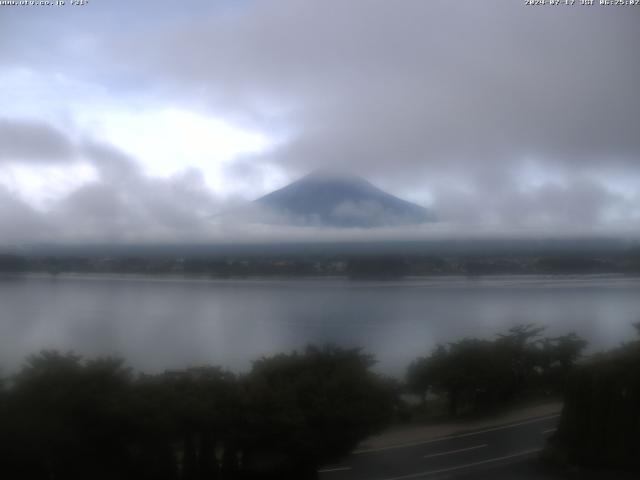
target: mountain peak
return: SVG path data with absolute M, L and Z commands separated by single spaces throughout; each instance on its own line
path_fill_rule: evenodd
M 288 185 L 290 186 L 298 184 L 307 185 L 323 185 L 326 187 L 340 185 L 345 186 L 350 185 L 356 188 L 376 188 L 367 180 L 357 175 L 329 169 L 316 169 Z
M 253 202 L 289 223 L 297 225 L 311 225 L 341 227 L 374 227 L 425 223 L 435 220 L 434 215 L 427 209 L 394 196 L 376 187 L 363 178 L 355 175 L 343 174 L 332 170 L 320 169 L 312 172 L 294 182 Z

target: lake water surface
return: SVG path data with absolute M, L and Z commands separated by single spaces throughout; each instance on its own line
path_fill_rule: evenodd
M 337 279 L 249 280 L 199 280 L 195 279 L 116 276 L 62 276 L 28 275 L 0 277 L 0 368 L 5 372 L 14 370 L 27 355 L 44 348 L 67 350 L 90 356 L 112 354 L 122 356 L 136 369 L 152 372 L 206 363 L 218 364 L 237 371 L 247 369 L 252 361 L 260 356 L 302 347 L 306 344 L 330 342 L 344 346 L 361 346 L 379 359 L 377 370 L 400 376 L 411 360 L 426 353 L 438 342 L 448 342 L 466 336 L 490 338 L 516 324 L 532 322 L 548 326 L 548 332 L 553 335 L 574 331 L 590 341 L 592 350 L 613 347 L 635 335 L 631 325 L 640 319 L 640 278 L 609 276 L 564 277 L 508 276 L 478 278 L 426 278 L 395 281 L 353 281 Z

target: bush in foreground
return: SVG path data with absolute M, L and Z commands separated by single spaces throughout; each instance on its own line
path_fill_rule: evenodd
M 348 453 L 363 438 L 384 424 L 391 416 L 394 396 L 388 382 L 370 371 L 373 359 L 357 350 L 308 347 L 304 352 L 278 355 L 258 360 L 247 375 L 237 376 L 212 366 L 154 375 L 134 375 L 120 360 L 110 359 L 83 360 L 76 355 L 46 352 L 30 357 L 23 369 L 0 390 L 0 460 L 9 478 L 34 479 L 194 479 L 314 478 L 319 464 Z
M 608 353 L 599 355 L 580 367 L 571 375 L 565 397 L 565 404 L 557 433 L 553 439 L 554 453 L 570 464 L 607 468 L 619 468 L 640 472 L 640 387 L 640 340 L 636 340 Z M 640 334 L 640 324 L 635 326 Z
M 561 394 L 570 371 L 586 346 L 586 342 L 573 333 L 558 337 L 542 337 L 543 328 L 532 325 L 523 325 L 512 328 L 506 333 L 493 340 L 469 338 L 436 347 L 430 355 L 418 359 L 409 366 L 407 373 L 407 384 L 410 390 L 424 399 L 431 393 L 446 398 L 449 416 L 456 416 L 462 414 L 486 412 L 527 396 Z

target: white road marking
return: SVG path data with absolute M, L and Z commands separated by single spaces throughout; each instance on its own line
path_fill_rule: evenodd
M 319 473 L 328 473 L 333 472 L 346 471 L 351 470 L 351 467 L 337 467 L 333 468 L 329 468 L 318 470 L 316 471 Z
M 491 463 L 527 455 L 540 452 L 543 449 L 531 449 L 514 454 L 485 460 L 462 465 L 446 468 L 422 472 L 384 479 L 385 480 L 406 480 L 426 476 L 450 472 L 467 468 Z
M 472 436 L 481 434 L 515 427 L 525 425 L 559 417 L 560 414 L 548 415 L 550 416 L 541 417 L 516 423 L 495 427 L 473 432 L 450 435 L 428 440 L 419 441 L 400 444 L 390 446 L 358 450 L 351 453 L 355 455 L 363 454 L 416 446 L 444 441 Z
M 550 429 L 544 430 L 543 429 L 542 434 L 546 434 L 555 432 L 558 429 L 556 428 L 552 428 Z
M 474 450 L 486 447 L 489 445 L 487 444 L 481 444 L 483 445 L 478 445 L 470 447 L 453 450 L 444 452 L 426 455 L 425 454 L 423 458 L 429 458 L 447 455 L 458 453 L 466 451 Z

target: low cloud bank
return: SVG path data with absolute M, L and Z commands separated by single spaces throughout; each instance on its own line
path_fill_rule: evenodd
M 308 219 L 271 211 L 244 199 L 221 197 L 208 186 L 201 171 L 189 167 L 170 177 L 150 177 L 135 159 L 111 145 L 85 138 L 75 141 L 44 123 L 3 119 L 6 130 L 0 155 L 0 244 L 15 245 L 28 243 L 241 242 L 388 240 L 463 237 L 479 238 L 488 237 L 636 236 L 640 229 L 640 198 L 637 190 L 613 190 L 593 177 L 579 176 L 541 182 L 537 185 L 519 186 L 516 176 L 504 176 L 504 183 L 491 189 L 465 187 L 463 182 L 442 184 L 429 190 L 432 198 L 431 208 L 439 221 L 422 225 L 398 225 L 370 228 L 330 228 Z M 52 163 L 61 171 L 84 164 L 92 173 L 72 186 L 65 192 L 36 204 L 11 182 L 11 168 L 29 168 L 33 177 L 45 175 Z M 338 216 L 385 216 L 375 205 L 343 204 L 334 213 Z M 31 138 L 37 143 L 26 145 L 24 138 Z

